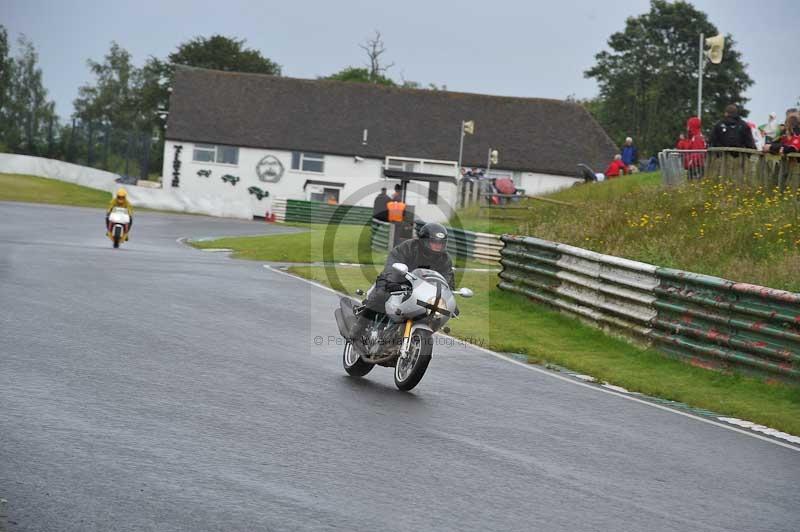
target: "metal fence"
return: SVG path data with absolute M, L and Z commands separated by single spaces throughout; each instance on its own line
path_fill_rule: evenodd
M 664 150 L 658 154 L 659 163 L 662 173 L 663 183 L 669 185 L 676 185 L 688 180 L 704 178 L 707 154 L 707 150 Z
M 448 233 L 447 251 L 455 258 L 470 259 L 493 263 L 498 263 L 500 259 L 500 251 L 503 246 L 499 235 L 467 231 L 459 228 L 447 227 Z M 379 221 L 373 219 L 371 242 L 373 249 L 385 251 L 391 249 L 390 234 L 390 223 Z M 415 229 L 419 230 L 425 223 L 421 221 L 415 221 Z
M 580 317 L 651 343 L 664 353 L 702 367 L 753 374 L 771 379 L 800 383 L 800 294 L 747 284 L 641 263 L 535 238 L 504 235 L 502 239 L 505 245 L 501 252 L 500 289 L 512 291 Z
M 368 225 L 372 219 L 372 208 L 341 204 L 332 205 L 327 203 L 280 198 L 276 198 L 272 203 L 271 213 L 275 215 L 276 222 L 289 222 L 354 225 Z
M 738 148 L 710 148 L 706 150 L 664 150 L 659 153 L 659 163 L 661 167 L 663 183 L 667 185 L 677 185 L 689 180 L 707 177 L 715 179 L 729 179 L 739 183 L 762 186 L 766 188 L 781 187 L 800 188 L 800 154 L 775 155 L 760 151 Z
M 373 218 L 371 228 L 371 247 L 376 250 L 383 251 L 387 251 L 391 249 L 390 234 L 390 228 L 391 224 Z
M 116 129 L 107 124 L 96 122 L 83 122 L 73 118 L 70 124 L 60 126 L 53 122 L 46 128 L 47 134 L 35 144 L 11 150 L 16 153 L 60 160 L 115 173 L 123 177 L 123 182 L 135 183 L 137 179 L 160 178 L 162 170 L 163 150 L 163 139 L 152 131 L 133 131 Z

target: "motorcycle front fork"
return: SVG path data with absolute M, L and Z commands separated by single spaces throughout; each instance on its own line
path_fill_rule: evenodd
M 400 351 L 400 359 L 405 358 L 408 354 L 410 344 L 410 340 L 412 324 L 412 320 L 407 320 L 404 331 L 403 338 Z

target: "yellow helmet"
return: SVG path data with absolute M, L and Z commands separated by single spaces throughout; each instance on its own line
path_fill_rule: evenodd
M 123 188 L 119 188 L 116 194 L 116 198 L 119 199 L 125 199 L 127 196 L 127 191 Z

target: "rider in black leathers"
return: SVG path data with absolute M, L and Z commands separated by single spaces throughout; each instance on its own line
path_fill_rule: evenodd
M 383 271 L 377 278 L 375 286 L 366 302 L 366 309 L 361 312 L 351 335 L 354 346 L 363 353 L 363 334 L 374 317 L 375 313 L 384 313 L 386 302 L 392 292 L 400 290 L 407 283 L 406 279 L 392 268 L 393 263 L 402 263 L 408 266 L 408 272 L 420 268 L 432 269 L 443 275 L 452 290 L 455 286 L 455 280 L 453 271 L 452 262 L 446 250 L 447 238 L 447 229 L 439 223 L 427 223 L 418 232 L 418 239 L 410 239 L 396 246 L 389 254 Z

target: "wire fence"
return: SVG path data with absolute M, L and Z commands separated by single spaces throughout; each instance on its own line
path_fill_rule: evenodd
M 69 124 L 60 125 L 54 120 L 45 126 L 43 134 L 32 138 L 9 151 L 17 153 L 55 159 L 112 172 L 120 175 L 122 183 L 134 183 L 138 180 L 160 180 L 163 157 L 163 138 L 151 131 L 137 131 L 120 129 L 99 121 L 81 121 L 74 118 Z

